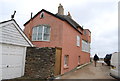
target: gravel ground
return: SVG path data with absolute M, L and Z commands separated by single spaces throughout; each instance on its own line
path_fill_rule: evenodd
M 115 79 L 113 78 L 109 75 L 109 71 L 110 72 L 109 66 L 105 65 L 104 63 L 103 67 L 101 62 L 98 62 L 97 65 L 97 67 L 94 66 L 94 63 L 92 63 L 84 67 L 82 67 L 82 68 L 77 70 L 73 72 L 71 72 L 67 74 L 60 77 L 62 79 Z

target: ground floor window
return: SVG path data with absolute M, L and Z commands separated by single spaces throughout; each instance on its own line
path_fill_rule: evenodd
M 80 56 L 78 56 L 78 64 L 80 64 Z
M 69 56 L 70 55 L 65 55 L 64 58 L 64 66 L 68 66 Z

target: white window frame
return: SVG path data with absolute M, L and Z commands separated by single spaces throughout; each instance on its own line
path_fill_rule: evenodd
M 36 28 L 37 30 L 36 29 L 37 32 L 36 37 L 37 38 L 33 39 L 34 38 L 33 35 L 34 31 L 32 30 L 32 41 L 50 41 L 50 32 L 51 30 L 49 26 L 47 26 L 41 25 L 40 26 L 39 26 L 33 27 L 33 29 Z M 45 31 L 45 27 L 49 27 L 49 39 L 48 40 L 44 40 L 44 36 L 45 32 L 43 31 Z M 42 27 L 42 39 L 40 40 L 38 40 L 38 35 L 39 31 L 38 33 L 39 27 L 41 26 Z
M 64 58 L 64 66 L 68 66 L 69 60 L 69 55 L 65 55 Z
M 43 25 L 42 36 L 42 41 L 44 41 L 44 27 Z
M 85 41 L 86 40 L 82 40 L 82 51 L 90 53 L 90 43 Z
M 44 18 L 44 13 L 45 12 L 41 12 L 40 17 L 41 18 Z M 42 16 L 43 16 L 43 17 L 42 17 Z
M 77 38 L 76 45 L 80 47 L 80 36 L 77 35 L 77 36 L 76 40 Z
M 78 57 L 78 64 L 80 64 L 80 61 L 81 57 L 79 55 Z

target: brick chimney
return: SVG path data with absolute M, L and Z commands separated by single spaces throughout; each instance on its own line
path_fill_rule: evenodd
M 64 15 L 64 9 L 62 5 L 60 3 L 58 9 L 58 14 L 60 15 Z

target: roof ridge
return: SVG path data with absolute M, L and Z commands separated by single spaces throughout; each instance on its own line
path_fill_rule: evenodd
M 55 17 L 67 22 L 69 24 L 78 31 L 82 34 L 82 32 L 77 29 L 78 27 L 83 30 L 83 28 L 76 22 L 71 18 L 66 15 L 62 15 L 58 14 L 59 13 L 54 14 L 44 9 L 43 9 L 40 11 L 35 15 L 34 16 L 32 19 L 36 17 L 37 15 L 43 11 Z M 24 25 L 24 26 L 28 23 L 29 23 L 31 19 L 27 21 Z
M 9 19 L 11 20 L 7 20 L 0 22 L 0 24 L 8 22 L 13 20 L 15 19 Z

